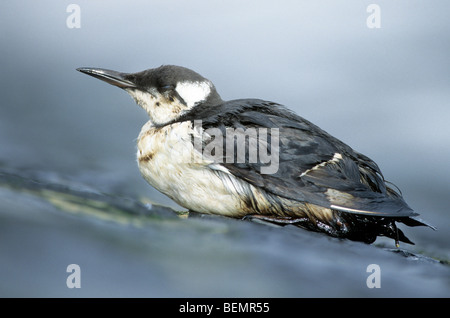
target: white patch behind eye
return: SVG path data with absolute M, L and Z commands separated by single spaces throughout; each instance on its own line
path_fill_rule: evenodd
M 177 92 L 183 99 L 186 103 L 187 106 L 192 107 L 197 103 L 206 100 L 209 95 L 211 91 L 211 82 L 207 81 L 202 81 L 200 82 L 182 82 L 178 83 L 175 89 Z

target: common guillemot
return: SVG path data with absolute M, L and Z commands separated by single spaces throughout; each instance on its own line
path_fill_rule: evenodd
M 318 127 L 280 104 L 258 99 L 243 99 L 223 101 L 212 82 L 190 69 L 172 65 L 164 65 L 160 67 L 136 73 L 124 73 L 98 68 L 77 68 L 81 72 L 90 75 L 127 91 L 148 114 L 150 119 L 142 128 L 137 141 L 137 160 L 140 171 L 149 184 L 182 206 L 192 211 L 238 218 L 256 218 L 280 224 L 293 224 L 310 230 L 327 233 L 332 236 L 371 243 L 379 236 L 386 236 L 395 240 L 397 247 L 399 241 L 414 244 L 397 228 L 396 221 L 410 226 L 429 225 L 417 218 L 417 213 L 407 205 L 400 192 L 395 190 L 384 178 L 376 163 Z

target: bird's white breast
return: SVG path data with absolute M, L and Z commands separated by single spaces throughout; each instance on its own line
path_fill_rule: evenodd
M 162 127 L 153 127 L 149 121 L 142 129 L 138 139 L 138 150 L 137 157 L 140 171 L 146 180 L 155 188 L 169 197 L 182 206 L 198 212 L 219 214 L 230 216 L 240 216 L 243 212 L 242 203 L 237 192 L 224 184 L 217 174 L 226 172 L 214 170 L 212 162 L 204 160 L 199 152 L 195 150 L 191 140 L 193 133 L 198 137 L 200 132 L 194 131 L 191 122 L 176 123 Z

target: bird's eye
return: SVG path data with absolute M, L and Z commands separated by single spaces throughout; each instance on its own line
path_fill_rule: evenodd
M 161 90 L 162 91 L 166 91 L 171 89 L 172 88 L 174 87 L 171 85 L 165 85 L 160 88 Z

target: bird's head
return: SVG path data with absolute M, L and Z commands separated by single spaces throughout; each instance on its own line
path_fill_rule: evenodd
M 171 65 L 164 65 L 157 68 L 151 69 L 136 73 L 124 73 L 98 68 L 78 68 L 77 70 L 81 72 L 92 76 L 125 90 L 133 97 L 137 104 L 143 108 L 148 114 L 152 122 L 156 125 L 163 125 L 176 119 L 193 108 L 201 104 L 208 104 L 213 105 L 221 103 L 221 99 L 212 82 L 192 70 L 183 67 Z

